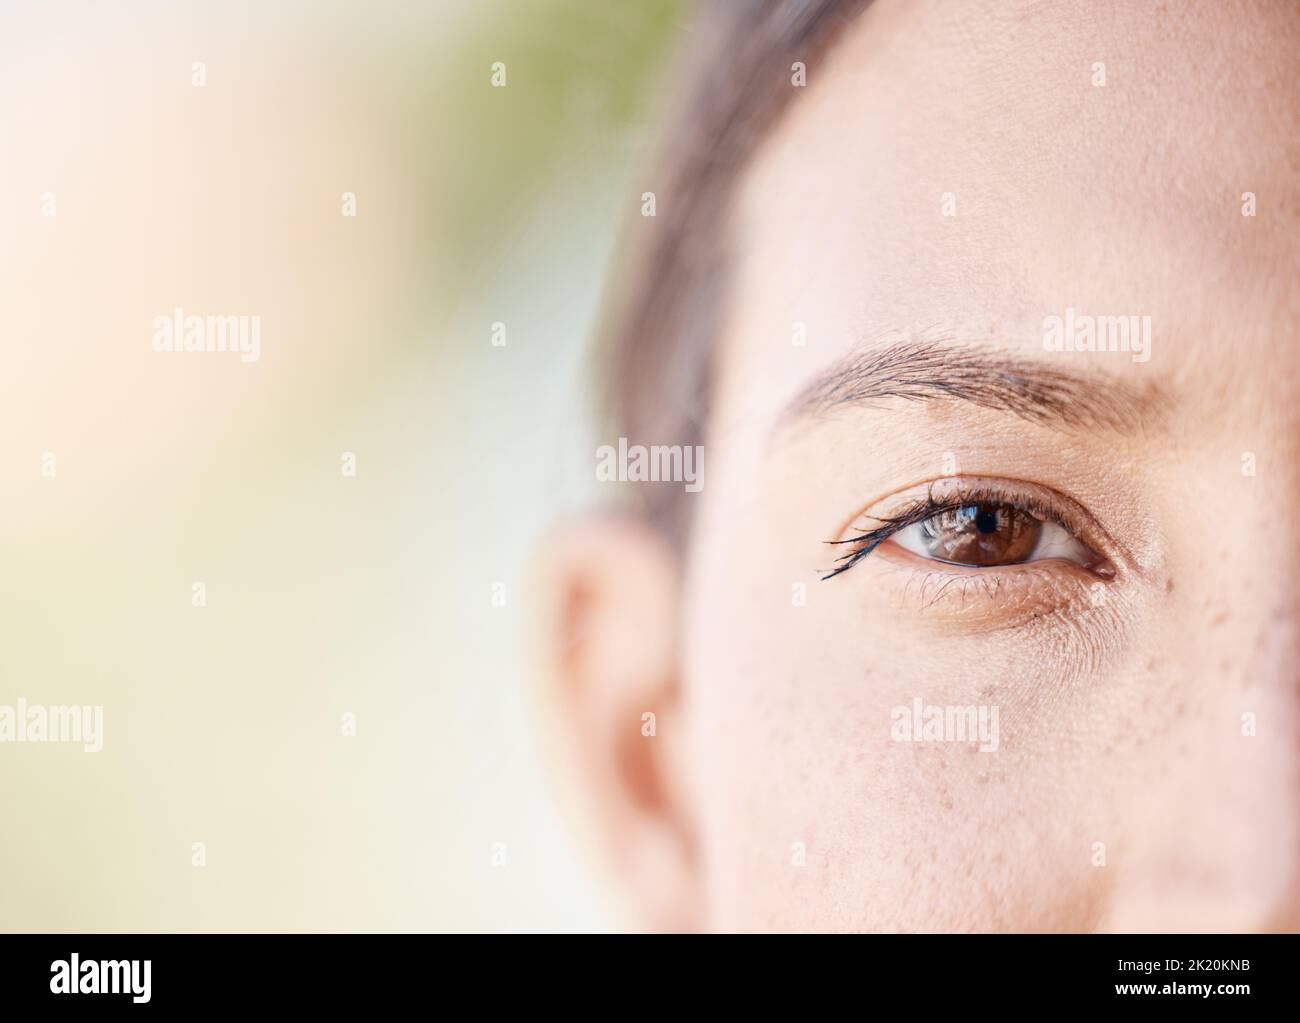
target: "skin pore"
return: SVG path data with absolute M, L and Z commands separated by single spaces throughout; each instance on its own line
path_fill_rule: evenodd
M 808 86 L 761 146 L 732 199 L 730 289 L 715 354 L 704 491 L 692 495 L 690 541 L 682 557 L 639 520 L 602 513 L 557 531 L 545 553 L 543 650 L 556 735 L 640 927 L 740 930 L 1294 930 L 1300 927 L 1300 350 L 1295 343 L 1299 16 L 1293 4 L 879 3 L 872 5 L 808 72 Z M 899 742 L 890 715 L 920 698 L 924 705 L 997 707 L 997 751 L 966 742 Z M 1045 318 L 1150 316 L 1150 352 L 1046 350 Z M 927 558 L 924 552 L 1015 551 L 1016 563 L 975 567 Z M 990 529 L 951 541 L 920 530 L 929 506 L 947 510 L 947 528 Z

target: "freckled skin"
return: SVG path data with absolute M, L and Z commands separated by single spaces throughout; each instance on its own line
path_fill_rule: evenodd
M 633 527 L 591 523 L 553 549 L 556 584 L 590 619 L 555 646 L 573 750 L 641 926 L 730 930 L 1016 931 L 1296 930 L 1300 925 L 1300 363 L 1296 269 L 1300 9 L 1292 4 L 880 3 L 846 29 L 757 153 L 738 186 L 729 227 L 733 265 L 717 344 L 706 432 L 708 483 L 692 500 L 689 545 L 681 558 Z M 790 434 L 773 434 L 785 408 L 828 368 L 863 346 L 940 335 L 1087 377 L 1104 393 L 1162 394 L 1164 414 L 1123 427 L 1057 428 L 970 403 L 890 399 L 823 412 Z M 829 542 L 908 488 L 953 475 L 1047 488 L 1081 510 L 1117 571 L 1105 578 L 1063 561 L 1019 565 L 979 579 L 886 544 L 826 582 Z M 1043 322 L 1070 308 L 1099 316 L 1150 316 L 1151 354 L 1047 350 Z M 997 708 L 999 741 L 994 752 L 966 742 L 900 740 L 893 712 L 924 705 Z M 647 707 L 664 707 L 652 767 L 623 771 L 647 746 L 605 755 Z M 807 344 L 790 346 L 790 323 L 805 324 Z M 1241 215 L 1244 192 L 1258 197 L 1255 216 Z M 1106 85 L 1092 84 L 1094 63 L 1106 63 Z M 662 777 L 657 787 L 608 780 Z
M 1142 5 L 884 5 L 870 11 L 839 42 L 762 151 L 743 185 L 735 222 L 739 266 L 724 333 L 708 437 L 711 479 L 699 501 L 685 574 L 683 670 L 705 908 L 700 925 L 725 929 L 1019 930 L 1296 928 L 1300 861 L 1299 538 L 1293 500 L 1300 488 L 1300 350 L 1277 339 L 1294 336 L 1295 159 L 1297 16 L 1289 6 L 1194 5 L 1166 15 Z M 893 604 L 884 568 L 816 582 L 828 529 L 867 501 L 940 465 L 945 451 L 992 474 L 1035 481 L 1073 495 L 1119 536 L 1145 550 L 1141 572 L 1107 590 L 1111 616 L 1054 615 L 1054 624 L 996 629 L 1003 607 L 988 605 L 978 631 Z M 833 359 L 880 332 L 943 328 L 1042 358 L 1040 318 L 1069 306 L 1106 313 L 1146 312 L 1156 325 L 1150 362 L 1070 352 L 1071 368 L 1167 387 L 1173 405 L 1167 433 L 1071 437 L 967 409 L 940 416 L 884 402 L 879 413 L 845 413 L 774 454 L 764 429 L 796 388 Z M 929 703 L 974 704 L 997 693 L 1003 734 L 998 753 L 890 742 L 889 710 L 920 695 Z M 809 345 L 793 352 L 772 341 L 790 321 L 808 323 Z M 809 579 L 804 609 L 766 599 Z M 1253 221 L 1240 216 L 1243 190 L 1268 199 Z M 1238 470 L 1243 449 L 1269 469 L 1247 478 Z M 805 839 L 808 865 L 795 869 L 783 850 Z M 958 217 L 940 217 L 942 192 L 957 193 Z M 1259 715 L 1259 735 L 1241 736 L 1242 712 Z M 1093 61 L 1109 67 L 1104 89 L 1088 81 Z M 1106 866 L 1093 866 L 1094 843 L 1105 843 Z

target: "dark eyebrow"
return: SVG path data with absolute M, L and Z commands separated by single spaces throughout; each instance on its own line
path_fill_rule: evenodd
M 898 398 L 910 401 L 957 400 L 1008 413 L 1038 424 L 1067 429 L 1105 428 L 1122 434 L 1138 431 L 1167 407 L 1162 393 L 1153 383 L 1140 387 L 1112 377 L 1088 377 L 1045 365 L 1039 360 L 1019 358 L 1002 349 L 988 349 L 942 340 L 899 341 L 888 346 L 855 350 L 814 379 L 786 408 L 779 425 L 844 406 L 870 406 L 879 399 Z

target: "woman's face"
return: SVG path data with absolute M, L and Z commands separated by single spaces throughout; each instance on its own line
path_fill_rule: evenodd
M 661 921 L 726 929 L 1244 930 L 1300 928 L 1300 349 L 1296 342 L 1297 10 L 1292 6 L 1012 5 L 878 2 L 834 45 L 756 158 L 737 195 L 732 284 L 706 433 L 707 483 L 692 501 L 693 529 L 679 587 L 645 583 L 655 570 L 627 573 L 657 597 L 610 597 L 643 626 L 609 626 L 672 649 L 672 682 L 632 685 L 627 714 L 663 707 L 652 768 L 665 776 L 636 812 L 671 824 L 623 829 L 619 859 L 643 888 L 681 908 Z M 678 837 L 680 867 L 654 869 L 670 833 Z

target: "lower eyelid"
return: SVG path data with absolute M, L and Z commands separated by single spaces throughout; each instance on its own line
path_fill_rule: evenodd
M 974 568 L 925 559 L 885 542 L 859 568 L 866 568 L 873 597 L 885 597 L 898 610 L 928 615 L 947 624 L 963 625 L 981 631 L 1074 621 L 1105 608 L 1110 581 L 1089 569 L 1071 562 L 1042 560 L 992 568 Z

